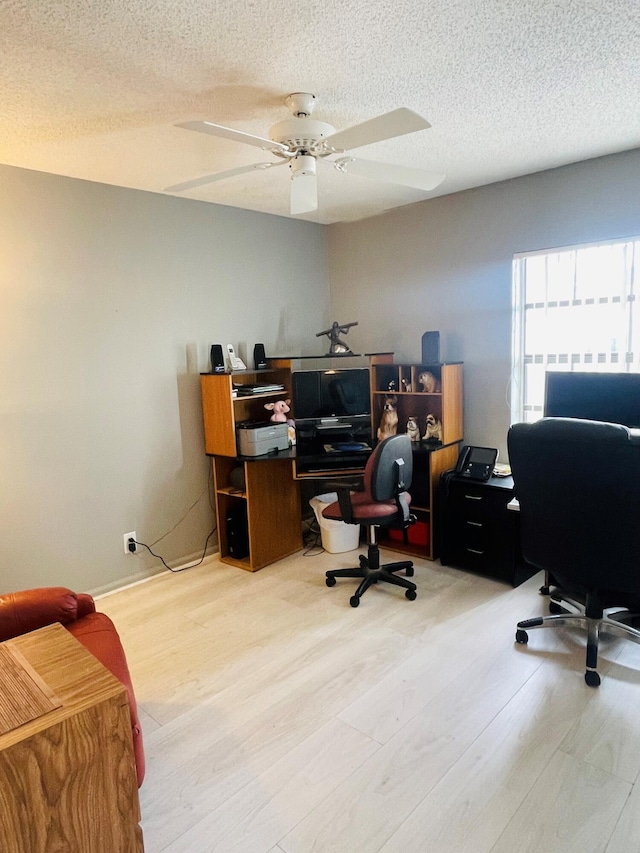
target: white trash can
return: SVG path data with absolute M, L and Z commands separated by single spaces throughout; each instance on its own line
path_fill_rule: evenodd
M 320 528 L 322 545 L 325 551 L 332 553 L 340 553 L 357 549 L 359 547 L 360 525 L 324 518 L 322 513 L 325 508 L 337 500 L 337 493 L 330 493 L 312 498 L 309 502 L 317 518 Z

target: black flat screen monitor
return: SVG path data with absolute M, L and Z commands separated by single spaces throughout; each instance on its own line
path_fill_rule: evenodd
M 562 372 L 548 371 L 546 375 L 544 413 L 545 417 L 563 417 L 584 419 L 621 424 L 631 428 L 640 428 L 640 373 L 604 373 Z
M 292 374 L 292 386 L 293 404 L 296 421 L 317 420 L 338 417 L 370 417 L 371 412 L 370 397 L 369 368 L 345 368 L 322 371 L 297 371 Z

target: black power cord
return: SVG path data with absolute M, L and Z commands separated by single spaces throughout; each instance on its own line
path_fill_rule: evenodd
M 146 548 L 152 556 L 160 560 L 165 567 L 170 571 L 174 573 L 178 573 L 187 569 L 195 567 L 202 563 L 206 555 L 206 551 L 209 541 L 217 529 L 217 524 L 208 535 L 204 547 L 202 557 L 197 561 L 189 565 L 182 566 L 180 569 L 175 569 L 168 565 L 162 556 L 154 552 L 150 546 L 146 544 L 130 538 L 128 542 L 129 551 L 134 554 L 136 546 L 140 546 Z M 177 528 L 201 499 L 204 493 L 203 491 L 188 509 L 182 517 L 165 533 L 151 544 L 154 546 Z M 213 486 L 213 477 L 212 466 L 209 465 L 207 488 L 205 490 L 208 494 L 209 504 L 215 513 Z
M 134 542 L 135 546 L 140 546 L 146 548 L 151 555 L 160 560 L 165 567 L 171 572 L 176 573 L 198 566 L 202 563 L 206 555 L 207 546 L 209 541 L 217 529 L 217 526 L 212 529 L 205 542 L 202 557 L 197 561 L 191 564 L 183 566 L 179 569 L 173 568 L 167 564 L 163 557 L 152 550 L 147 544 L 134 540 L 128 540 Z

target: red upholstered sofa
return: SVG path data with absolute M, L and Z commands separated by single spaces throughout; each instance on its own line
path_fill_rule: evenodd
M 133 742 L 138 784 L 142 785 L 145 769 L 145 762 L 141 730 L 133 688 L 124 652 L 117 632 L 113 623 L 107 615 L 96 611 L 94 600 L 89 594 L 77 594 L 64 587 L 48 587 L 0 595 L 0 642 L 38 629 L 57 622 L 61 624 L 105 666 L 128 690 L 131 718 Z

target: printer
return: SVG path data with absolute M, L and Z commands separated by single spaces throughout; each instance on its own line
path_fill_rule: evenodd
M 262 455 L 281 450 L 287 450 L 289 446 L 288 435 L 288 423 L 260 422 L 254 422 L 249 421 L 237 423 L 238 455 L 251 457 Z

